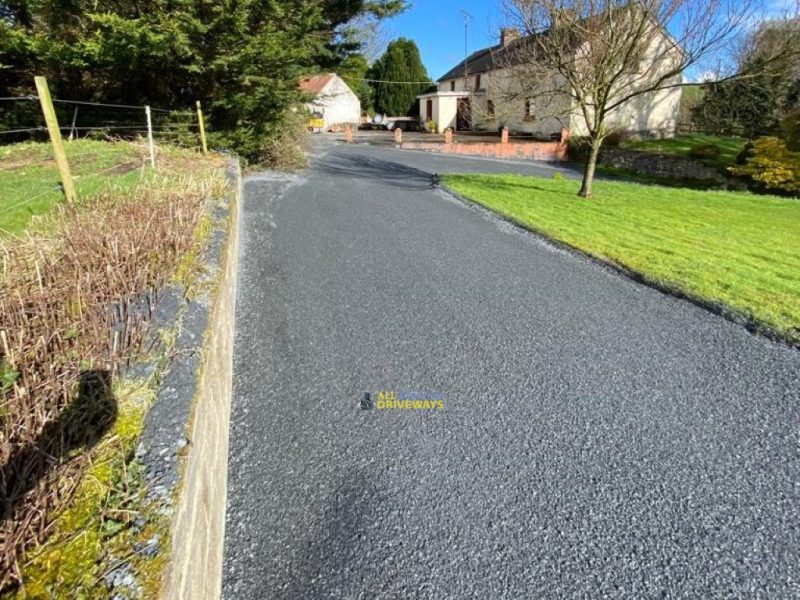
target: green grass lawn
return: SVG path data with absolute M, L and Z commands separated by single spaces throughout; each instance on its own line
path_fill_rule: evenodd
M 576 197 L 580 182 L 507 175 L 454 175 L 445 177 L 445 183 L 457 192 L 529 228 L 597 257 L 639 273 L 648 279 L 698 299 L 721 303 L 758 323 L 764 324 L 795 344 L 800 341 L 800 201 L 734 192 L 686 190 L 618 182 L 595 182 L 595 199 L 588 201 Z
M 717 145 L 720 150 L 719 160 L 713 162 L 722 167 L 732 165 L 738 155 L 744 147 L 747 140 L 739 137 L 725 137 L 698 133 L 696 134 L 686 134 L 670 139 L 634 140 L 626 141 L 621 144 L 622 147 L 659 154 L 675 155 L 686 157 L 693 146 L 710 143 Z
M 56 188 L 60 180 L 50 144 L 41 143 L 22 143 L 0 148 L 0 234 L 18 234 L 28 226 L 33 216 L 47 213 L 55 203 L 63 201 L 63 194 Z M 94 140 L 65 141 L 66 150 L 79 195 L 91 195 L 109 186 L 131 187 L 140 181 L 144 147 L 126 142 L 110 142 Z

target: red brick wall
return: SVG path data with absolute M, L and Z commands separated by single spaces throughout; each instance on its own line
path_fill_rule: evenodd
M 526 159 L 546 161 L 562 161 L 567 159 L 567 143 L 557 142 L 513 142 L 505 144 L 496 142 L 464 143 L 418 142 L 403 143 L 401 148 L 460 155 L 513 159 Z

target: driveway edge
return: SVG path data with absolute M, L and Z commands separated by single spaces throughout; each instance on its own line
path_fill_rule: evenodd
M 689 294 L 677 287 L 647 276 L 617 263 L 608 261 L 563 241 L 557 240 L 513 218 L 494 211 L 466 197 L 434 178 L 434 182 L 440 190 L 471 209 L 514 226 L 518 229 L 554 247 L 589 260 L 593 263 L 608 269 L 637 283 L 645 285 L 667 295 L 687 301 L 698 307 L 743 327 L 751 333 L 792 348 L 800 349 L 800 341 L 794 342 L 786 338 L 777 330 L 759 321 L 732 309 L 721 302 L 714 302 Z
M 229 175 L 233 180 L 234 194 L 230 204 L 227 237 L 219 264 L 218 285 L 205 334 L 189 428 L 189 444 L 185 459 L 180 491 L 177 500 L 172 532 L 172 551 L 160 596 L 164 599 L 212 599 L 221 597 L 223 551 L 227 482 L 228 448 L 232 384 L 234 322 L 238 273 L 242 184 L 241 165 L 235 160 Z

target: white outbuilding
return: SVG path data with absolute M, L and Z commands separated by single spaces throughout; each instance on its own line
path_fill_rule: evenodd
M 313 100 L 305 106 L 312 113 L 319 113 L 324 121 L 324 127 L 326 131 L 335 126 L 342 126 L 348 124 L 359 125 L 361 121 L 361 105 L 359 99 L 342 78 L 334 73 L 328 73 L 310 77 L 303 80 L 300 85 L 300 90 L 314 96 Z

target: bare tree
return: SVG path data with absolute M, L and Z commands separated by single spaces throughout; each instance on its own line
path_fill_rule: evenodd
M 339 33 L 360 46 L 360 52 L 367 60 L 371 64 L 382 55 L 393 37 L 387 29 L 385 22 L 370 14 L 360 14 L 339 28 Z
M 635 99 L 653 98 L 666 90 L 686 85 L 683 74 L 689 69 L 702 69 L 704 64 L 714 61 L 740 43 L 760 20 L 763 3 L 755 0 L 504 0 L 509 23 L 523 30 L 525 35 L 511 47 L 503 50 L 498 62 L 507 72 L 505 98 L 522 98 L 535 103 L 538 112 L 549 111 L 553 114 L 578 116 L 585 124 L 585 132 L 591 143 L 579 196 L 591 197 L 596 165 L 603 142 L 614 129 L 614 115 Z M 785 40 L 770 47 L 770 56 L 760 64 L 768 64 L 796 48 L 797 27 L 787 27 Z M 746 77 L 745 72 L 728 73 L 727 78 Z

